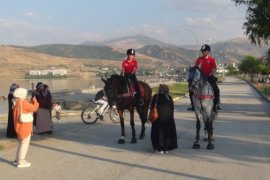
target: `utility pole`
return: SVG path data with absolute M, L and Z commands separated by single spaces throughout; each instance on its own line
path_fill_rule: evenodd
M 184 30 L 189 32 L 192 33 L 193 36 L 195 40 L 196 44 L 196 58 L 200 57 L 199 56 L 199 52 L 198 39 L 194 31 L 188 28 L 184 28 Z

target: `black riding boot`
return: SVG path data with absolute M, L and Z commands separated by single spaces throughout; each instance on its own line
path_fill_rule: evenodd
M 218 111 L 221 110 L 220 103 L 220 91 L 218 86 L 217 85 L 217 78 L 213 76 L 209 76 L 208 79 L 208 81 L 212 87 L 214 92 L 214 111 Z
M 129 78 L 130 78 L 133 83 L 134 86 L 136 91 L 136 95 L 134 96 L 136 96 L 135 100 L 137 104 L 137 105 L 142 106 L 144 105 L 144 102 L 141 96 L 141 91 L 139 86 L 138 83 L 137 79 L 135 74 L 130 74 Z

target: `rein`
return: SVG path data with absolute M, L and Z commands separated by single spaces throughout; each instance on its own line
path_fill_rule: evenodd
M 214 99 L 214 96 L 212 95 L 204 95 L 194 94 L 194 98 L 195 97 L 199 99 Z
M 194 94 L 193 96 L 198 99 L 214 99 L 214 94 L 211 94 L 209 90 L 209 88 L 208 88 L 208 92 L 203 89 L 203 88 L 207 88 L 207 86 L 210 87 L 208 86 L 212 87 L 207 82 L 205 75 L 204 77 L 202 73 L 198 68 L 198 70 L 200 73 L 199 79 L 198 77 L 197 80 L 194 80 L 195 72 L 193 75 L 191 79 L 192 79 L 192 83 L 194 83 L 198 89 L 197 92 L 195 89 Z

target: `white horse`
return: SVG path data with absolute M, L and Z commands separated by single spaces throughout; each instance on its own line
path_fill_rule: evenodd
M 213 101 L 214 97 L 214 93 L 212 87 L 208 82 L 206 77 L 204 76 L 199 68 L 195 66 L 189 69 L 189 87 L 193 94 L 192 98 L 193 100 L 195 115 L 197 120 L 196 123 L 196 139 L 193 145 L 193 149 L 199 149 L 200 147 L 200 142 L 199 144 L 200 136 L 200 131 L 201 125 L 200 121 L 202 118 L 208 135 L 207 139 L 208 141 L 207 149 L 214 149 L 214 144 L 212 143 L 213 129 L 213 121 L 215 118 L 217 114 L 214 110 L 214 105 Z

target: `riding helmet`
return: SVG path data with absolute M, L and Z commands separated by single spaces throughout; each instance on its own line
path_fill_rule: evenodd
M 127 55 L 134 55 L 135 57 L 135 50 L 133 49 L 128 49 L 127 51 Z
M 202 45 L 201 49 L 202 53 L 204 51 L 211 51 L 211 49 L 209 45 L 205 44 L 203 45 Z

